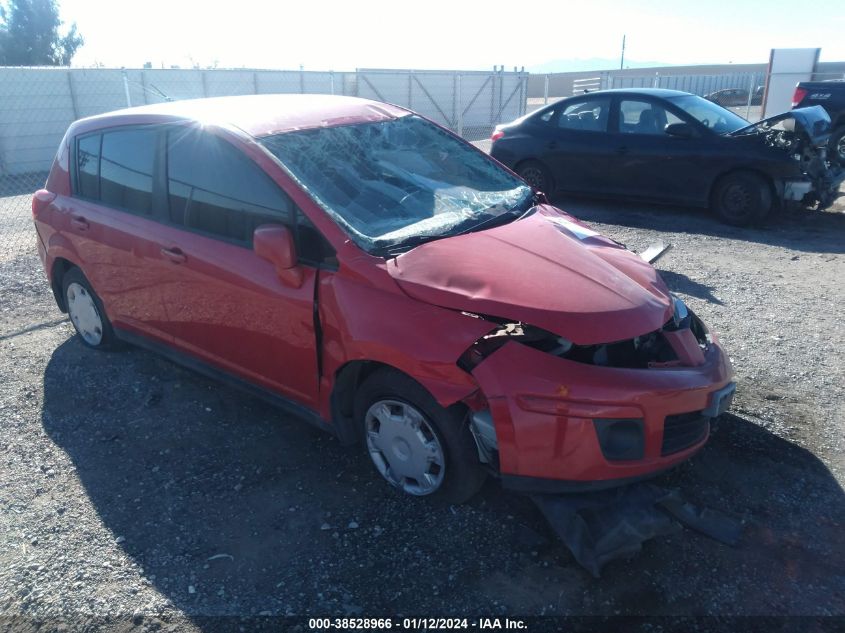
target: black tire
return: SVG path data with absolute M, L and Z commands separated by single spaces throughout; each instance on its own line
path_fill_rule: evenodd
M 87 279 L 79 268 L 73 267 L 66 271 L 62 278 L 62 288 L 65 305 L 68 310 L 68 315 L 80 339 L 85 345 L 94 349 L 109 350 L 117 349 L 119 345 L 112 326 L 106 315 L 102 302 Z M 98 341 L 94 341 L 80 328 L 79 321 L 71 312 L 71 298 L 68 292 L 72 285 L 76 285 L 75 290 L 81 286 L 80 292 L 83 296 L 87 294 L 93 302 L 93 307 L 100 322 L 99 333 L 100 337 Z
M 357 426 L 360 430 L 362 439 L 366 439 L 366 416 L 371 406 L 382 400 L 392 400 L 409 404 L 421 413 L 438 440 L 445 454 L 445 467 L 442 481 L 437 489 L 424 495 L 429 500 L 454 504 L 463 503 L 476 494 L 485 481 L 486 473 L 479 461 L 477 447 L 469 429 L 467 411 L 459 404 L 444 409 L 424 387 L 405 374 L 388 368 L 377 370 L 366 379 L 356 393 L 354 413 Z M 374 468 L 386 482 L 399 488 L 380 473 L 374 461 Z M 367 443 L 363 441 L 363 445 L 367 451 Z M 368 450 L 367 459 L 371 459 Z
M 845 126 L 841 126 L 833 131 L 830 138 L 828 148 L 828 157 L 831 163 L 836 164 L 845 168 Z
M 534 160 L 526 160 L 518 165 L 515 171 L 521 177 L 530 185 L 535 189 L 548 195 L 554 194 L 554 181 L 548 168 L 541 162 Z
M 748 172 L 733 172 L 721 177 L 714 186 L 711 202 L 712 209 L 724 222 L 737 226 L 745 226 L 762 221 L 772 211 L 773 201 L 772 192 L 768 183 L 759 175 Z

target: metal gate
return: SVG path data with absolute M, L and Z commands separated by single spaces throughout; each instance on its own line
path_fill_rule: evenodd
M 358 69 L 357 74 L 357 96 L 395 104 L 412 109 L 446 127 L 469 140 L 476 140 L 488 138 L 496 124 L 509 121 L 525 114 L 528 74 L 524 72 L 484 71 L 445 71 Z

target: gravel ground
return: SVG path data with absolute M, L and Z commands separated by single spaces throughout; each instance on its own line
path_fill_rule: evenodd
M 659 237 L 675 246 L 657 265 L 666 280 L 717 331 L 734 362 L 739 385 L 733 412 L 725 416 L 708 446 L 692 460 L 656 481 L 680 488 L 689 499 L 748 519 L 742 542 L 732 549 L 690 531 L 650 541 L 633 560 L 612 562 L 596 580 L 578 566 L 528 499 L 502 491 L 492 480 L 469 504 L 454 508 L 402 497 L 380 481 L 362 454 L 256 400 L 137 349 L 101 354 L 84 348 L 53 303 L 29 234 L 18 230 L 0 262 L 0 615 L 33 618 L 106 616 L 127 618 L 125 630 L 204 628 L 200 616 L 276 614 L 363 615 L 643 614 L 652 615 L 845 615 L 845 494 L 845 422 L 843 402 L 845 331 L 838 311 L 843 299 L 845 215 L 842 210 L 777 217 L 767 229 L 740 229 L 723 226 L 701 211 L 565 199 L 558 204 L 637 251 Z

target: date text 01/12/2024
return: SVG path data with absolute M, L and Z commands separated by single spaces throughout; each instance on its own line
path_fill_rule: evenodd
M 490 630 L 525 630 L 527 626 L 523 620 L 507 618 L 430 618 L 415 617 L 411 618 L 310 618 L 308 622 L 309 630 L 359 630 L 363 629 L 380 630 L 388 630 L 392 629 L 425 631 L 430 630 L 467 629 Z

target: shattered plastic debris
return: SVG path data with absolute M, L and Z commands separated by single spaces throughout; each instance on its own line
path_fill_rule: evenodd
M 657 241 L 649 246 L 640 256 L 642 259 L 650 264 L 654 264 L 658 260 L 665 254 L 672 249 L 672 244 L 666 244 L 662 241 Z
M 679 491 L 664 489 L 652 484 L 636 484 L 623 488 L 589 494 L 548 495 L 533 495 L 532 499 L 538 506 L 555 531 L 581 566 L 598 578 L 602 568 L 607 562 L 620 558 L 629 558 L 642 550 L 642 543 L 655 537 L 680 532 L 683 525 L 728 545 L 736 545 L 743 531 L 741 522 L 709 508 L 701 508 L 683 499 Z

